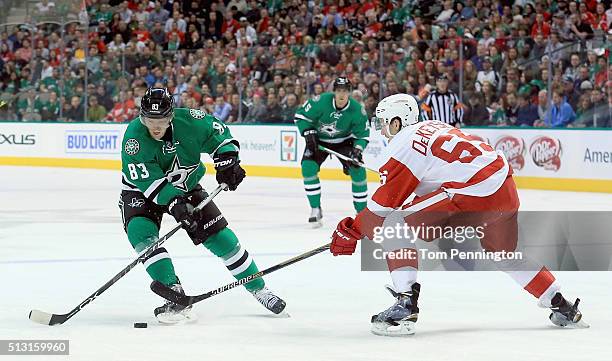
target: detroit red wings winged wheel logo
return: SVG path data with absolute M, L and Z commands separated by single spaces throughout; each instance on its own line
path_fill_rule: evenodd
M 560 159 L 562 151 L 560 140 L 546 136 L 542 136 L 535 139 L 532 143 L 529 150 L 534 163 L 539 167 L 541 167 L 547 170 L 558 171 L 561 165 L 561 159 Z
M 523 139 L 511 136 L 503 136 L 498 139 L 494 146 L 495 150 L 502 152 L 514 170 L 521 170 L 525 164 L 525 160 L 524 156 L 525 152 L 525 143 Z

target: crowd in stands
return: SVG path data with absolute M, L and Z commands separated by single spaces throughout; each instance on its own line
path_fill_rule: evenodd
M 440 1 L 326 0 L 233 0 L 225 1 L 157 0 L 89 0 L 73 11 L 78 16 L 66 24 L 64 33 L 56 24 L 28 24 L 0 33 L 0 65 L 1 73 L 0 118 L 25 121 L 42 120 L 127 122 L 137 116 L 139 101 L 148 86 L 166 86 L 174 94 L 177 107 L 201 108 L 228 123 L 292 123 L 295 110 L 309 98 L 329 90 L 335 76 L 346 75 L 354 86 L 353 97 L 363 103 L 370 116 L 380 98 L 399 92 L 415 94 L 422 99 L 435 88 L 438 76 L 447 75 L 449 90 L 459 95 L 464 108 L 463 125 L 574 127 L 612 127 L 612 41 L 610 0 L 597 1 L 531 0 L 503 1 L 481 0 Z M 43 0 L 35 6 L 37 14 L 53 17 L 56 6 L 52 0 Z

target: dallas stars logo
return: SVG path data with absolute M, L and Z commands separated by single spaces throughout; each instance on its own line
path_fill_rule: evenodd
M 137 208 L 141 207 L 145 204 L 145 200 L 144 199 L 140 199 L 133 197 L 128 205 L 131 207 Z
M 337 122 L 334 122 L 330 124 L 321 124 L 319 128 L 320 132 L 324 133 L 330 136 L 330 137 L 334 137 L 336 134 L 340 133 L 336 126 Z
M 193 165 L 189 166 L 182 166 L 177 156 L 175 156 L 171 167 L 166 173 L 166 179 L 178 189 L 187 192 L 188 190 L 186 183 L 189 176 L 197 170 L 198 164 Z

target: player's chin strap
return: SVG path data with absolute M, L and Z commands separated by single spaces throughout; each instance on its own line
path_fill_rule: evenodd
M 30 320 L 45 325 L 53 325 L 62 324 L 72 317 L 88 304 L 90 303 L 119 280 L 140 263 L 146 259 L 169 238 L 182 228 L 182 223 L 178 225 L 139 254 L 138 257 L 97 290 L 68 313 L 64 314 L 53 314 L 38 310 L 31 310 L 29 316 Z M 223 190 L 228 187 L 225 183 L 221 183 L 216 189 L 212 191 L 208 197 L 194 208 L 199 210 L 208 204 Z
M 319 149 L 337 157 L 340 159 L 347 161 L 352 162 L 352 163 L 376 173 L 379 173 L 379 171 L 375 169 L 368 167 L 363 163 L 360 162 L 355 159 L 351 158 L 347 156 L 325 147 L 319 145 Z

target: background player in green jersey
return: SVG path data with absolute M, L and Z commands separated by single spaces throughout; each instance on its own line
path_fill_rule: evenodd
M 239 145 L 225 125 L 214 117 L 199 110 L 180 108 L 174 109 L 172 95 L 164 88 L 150 88 L 142 98 L 140 116 L 129 124 L 124 136 L 122 147 L 122 189 L 120 205 L 125 230 L 132 247 L 140 253 L 157 239 L 163 214 L 167 212 L 181 223 L 195 245 L 201 244 L 222 260 L 230 272 L 238 279 L 257 273 L 258 269 L 248 252 L 241 246 L 236 236 L 215 204 L 211 202 L 200 210 L 193 210 L 208 195 L 198 183 L 206 171 L 200 159 L 201 152 L 212 155 L 215 164 L 217 181 L 228 185 L 229 190 L 235 190 L 245 176 L 238 157 Z M 176 291 L 184 293 L 167 250 L 162 247 L 153 252 L 143 263 L 152 278 L 169 286 Z M 245 288 L 262 304 L 273 313 L 283 312 L 285 302 L 265 287 L 264 279 L 259 278 L 245 284 Z M 173 323 L 195 318 L 190 309 L 168 301 L 153 311 L 160 322 Z
M 333 84 L 333 93 L 323 93 L 319 96 L 307 101 L 295 114 L 295 122 L 306 141 L 306 147 L 301 164 L 305 190 L 312 210 L 308 221 L 315 226 L 320 226 L 322 217 L 321 204 L 321 185 L 318 175 L 321 165 L 327 158 L 329 154 L 318 149 L 318 144 L 348 156 L 363 163 L 362 153 L 368 143 L 369 129 L 365 110 L 359 102 L 349 96 L 351 89 L 351 82 L 346 77 L 338 77 Z M 353 204 L 357 213 L 366 207 L 367 189 L 366 170 L 352 162 L 340 160 L 345 174 L 350 175 L 352 183 Z

